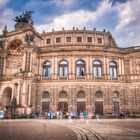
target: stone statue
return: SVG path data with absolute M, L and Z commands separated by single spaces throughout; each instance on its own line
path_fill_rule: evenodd
M 32 15 L 34 12 L 32 11 L 26 11 L 24 12 L 20 15 L 15 17 L 15 19 L 12 19 L 18 23 L 21 22 L 25 23 L 29 23 L 33 24 Z
M 25 41 L 29 44 L 34 41 L 35 36 L 33 35 L 35 34 L 26 34 L 24 40 L 25 38 Z
M 14 96 L 11 102 L 11 115 L 15 115 L 17 105 L 17 101 L 15 96 Z

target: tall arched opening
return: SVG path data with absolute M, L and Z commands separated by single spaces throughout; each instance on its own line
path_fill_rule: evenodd
M 8 87 L 6 87 L 3 92 L 2 101 L 2 108 L 8 109 L 10 106 L 12 98 L 12 88 Z
M 62 111 L 64 113 L 68 112 L 68 96 L 66 92 L 65 91 L 61 91 L 59 94 L 59 99 L 58 106 L 58 110 Z
M 79 91 L 77 95 L 77 111 L 78 113 L 82 112 L 86 110 L 86 99 L 85 96 L 86 98 L 85 93 L 84 91 Z
M 103 115 L 103 95 L 101 91 L 97 91 L 95 94 L 95 114 L 102 115 Z
M 48 92 L 46 90 L 44 93 L 43 91 L 42 98 L 42 115 L 45 115 L 46 111 L 48 114 L 50 107 L 50 96 Z

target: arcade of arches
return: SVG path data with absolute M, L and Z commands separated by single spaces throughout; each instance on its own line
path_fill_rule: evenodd
M 58 99 L 56 105 L 55 109 L 54 107 L 55 105 L 51 104 L 54 103 L 53 99 L 51 99 L 52 97 L 48 91 L 44 91 L 42 94 L 41 105 L 41 111 L 42 115 L 45 115 L 45 112 L 53 111 L 57 111 L 58 110 L 63 112 L 67 112 L 76 111 L 79 113 L 83 111 L 86 111 L 91 112 L 97 114 L 104 115 L 105 113 L 105 108 L 104 106 L 105 102 L 103 92 L 99 90 L 94 93 L 96 94 L 91 95 L 92 97 L 90 101 L 91 105 L 89 107 L 89 102 L 87 102 L 89 97 L 88 96 L 83 90 L 78 91 L 76 96 L 75 103 L 71 100 L 69 96 L 72 96 L 65 91 L 63 89 L 58 95 Z M 112 97 L 111 109 L 112 113 L 117 114 L 119 114 L 120 110 L 119 103 L 120 102 L 119 95 L 118 91 L 113 91 L 111 99 Z
M 1 101 L 1 107 L 4 108 L 8 108 L 10 105 L 12 98 L 12 88 L 8 87 L 6 87 L 3 92 L 2 98 Z

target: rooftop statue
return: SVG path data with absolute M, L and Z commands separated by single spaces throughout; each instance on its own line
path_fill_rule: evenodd
M 12 19 L 18 23 L 21 22 L 25 23 L 29 23 L 33 24 L 32 15 L 34 12 L 32 11 L 26 11 L 24 12 L 20 15 L 15 17 L 15 19 Z

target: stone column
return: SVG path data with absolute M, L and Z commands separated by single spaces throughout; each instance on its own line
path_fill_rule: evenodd
M 105 79 L 106 79 L 106 75 L 107 73 L 106 68 L 107 64 L 106 66 L 106 59 L 104 55 L 103 62 L 103 71 L 102 75 L 103 74 Z
M 29 71 L 32 71 L 32 59 L 33 55 L 34 54 L 30 53 L 30 66 Z
M 89 56 L 87 56 L 86 61 L 86 75 L 87 77 L 85 78 L 89 79 L 89 65 L 90 67 L 89 60 Z
M 92 108 L 91 99 L 92 98 L 91 95 L 91 88 L 92 87 L 88 86 L 86 92 L 86 108 L 87 112 L 91 113 L 92 112 Z
M 55 63 L 54 68 L 54 79 L 57 79 L 58 77 L 58 67 L 57 60 L 57 56 L 55 56 L 54 59 L 54 65 Z
M 68 79 L 72 79 L 72 56 L 70 54 L 69 58 L 68 69 Z
M 55 79 L 55 56 L 52 56 L 51 71 L 51 78 L 54 79 Z
M 23 106 L 27 106 L 26 97 L 27 99 L 26 92 L 26 83 L 24 81 L 23 85 L 22 96 L 22 104 Z
M 72 56 L 72 67 L 71 72 L 72 70 L 72 79 L 75 79 L 75 73 L 76 75 L 75 71 L 76 69 L 74 56 Z
M 122 73 L 124 76 L 124 59 L 122 59 Z
M 6 54 L 4 57 L 3 69 L 3 73 L 5 76 L 6 72 Z
M 43 76 L 42 75 L 42 68 L 41 57 L 39 57 L 39 65 L 38 63 L 39 71 L 39 75 Z
M 28 106 L 31 105 L 31 85 L 29 85 L 28 94 Z
M 75 110 L 77 110 L 77 97 L 76 88 L 74 86 L 72 92 L 73 93 L 72 96 L 72 108 L 73 112 Z

